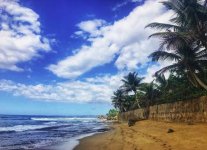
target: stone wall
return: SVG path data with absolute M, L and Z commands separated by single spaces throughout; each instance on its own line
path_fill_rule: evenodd
M 149 116 L 146 115 L 147 110 L 145 109 L 147 108 L 142 109 L 138 109 L 136 110 L 123 113 L 119 114 L 119 120 L 122 121 L 128 121 L 129 119 L 136 120 L 149 119 L 159 121 L 164 121 L 183 122 L 207 122 L 207 96 L 204 96 L 202 97 L 187 101 L 181 101 L 173 103 L 164 104 L 151 106 L 149 110 Z

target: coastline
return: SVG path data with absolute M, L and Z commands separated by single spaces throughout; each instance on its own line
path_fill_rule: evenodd
M 130 127 L 125 123 L 123 124 L 119 124 L 113 125 L 114 129 L 104 133 L 96 134 L 92 136 L 81 139 L 79 144 L 73 150 L 88 150 L 86 149 L 95 150 L 119 150 L 123 149 L 132 150 L 136 150 L 140 149 L 145 150 L 181 150 L 179 149 L 186 150 L 201 150 L 206 149 L 207 145 L 206 141 L 207 139 L 207 124 L 198 124 L 190 125 L 183 123 L 173 123 L 159 122 L 148 120 L 137 122 L 134 126 Z M 167 133 L 168 129 L 172 129 L 175 131 L 171 133 Z
M 87 138 L 93 136 L 100 133 L 97 132 L 95 133 L 83 134 L 81 135 L 70 139 L 66 142 L 62 143 L 62 144 L 49 147 L 50 150 L 72 150 L 79 145 L 81 140 L 85 138 Z M 48 149 L 48 147 L 44 148 L 41 149 Z
M 79 139 L 79 143 L 72 149 L 75 150 L 84 150 L 88 149 L 92 150 L 93 148 L 91 147 L 98 148 L 98 145 L 95 144 L 97 144 L 97 140 L 99 141 L 98 143 L 102 141 L 103 140 L 102 137 L 104 138 L 108 136 L 109 133 L 110 135 L 113 131 L 113 129 L 102 133 L 96 133 L 92 135 Z M 92 141 L 95 141 L 95 143 L 92 143 Z
M 66 141 L 62 143 L 55 145 L 50 146 L 49 149 L 52 150 L 74 150 L 74 148 L 75 148 L 79 145 L 82 140 L 98 135 L 106 133 L 113 129 L 113 128 L 111 124 L 113 122 L 107 121 L 105 122 L 107 123 L 104 126 L 100 127 L 93 128 L 97 130 L 97 132 L 89 133 L 82 134 L 74 137 L 72 138 L 70 138 Z M 47 147 L 43 147 L 40 149 L 44 149 L 46 150 L 49 148 Z

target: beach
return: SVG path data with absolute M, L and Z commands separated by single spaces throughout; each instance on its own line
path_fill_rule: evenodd
M 129 127 L 126 123 L 120 124 L 114 124 L 114 129 L 108 132 L 94 135 L 89 137 L 84 138 L 80 140 L 80 144 L 74 150 L 205 150 L 207 147 L 207 124 L 197 124 L 177 123 L 173 123 L 159 122 L 147 120 L 136 122 L 135 126 Z M 173 129 L 175 131 L 171 133 L 167 133 L 169 129 Z

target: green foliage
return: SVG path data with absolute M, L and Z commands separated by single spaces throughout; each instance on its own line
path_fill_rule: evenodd
M 161 41 L 159 49 L 151 54 L 152 61 L 159 61 L 166 60 L 172 63 L 156 72 L 155 75 L 156 79 L 150 83 L 142 83 L 142 78 L 140 78 L 136 72 L 130 73 L 122 79 L 123 85 L 114 94 L 112 98 L 112 102 L 115 108 L 116 108 L 121 112 L 127 111 L 142 107 L 148 107 L 155 104 L 169 103 L 184 100 L 190 100 L 207 94 L 207 30 L 207 0 L 202 5 L 200 0 L 167 0 L 162 3 L 167 9 L 173 11 L 175 15 L 170 20 L 171 23 L 152 23 L 146 26 L 147 27 L 153 28 L 160 31 L 149 36 L 157 38 Z M 165 78 L 164 73 L 170 72 L 169 79 Z M 131 91 L 135 94 L 133 95 L 129 95 Z
M 185 70 L 185 74 L 187 74 L 188 79 L 192 84 L 193 86 L 197 87 L 201 87 L 207 90 L 207 84 L 205 83 L 203 78 L 205 66 L 207 66 L 207 23 L 206 25 L 207 19 L 207 7 L 201 4 L 200 4 L 198 0 L 170 0 L 162 2 L 165 7 L 175 13 L 175 17 L 170 20 L 172 24 L 158 23 L 151 23 L 146 27 L 154 28 L 158 30 L 162 30 L 153 34 L 149 37 L 155 37 L 161 39 L 160 47 L 157 51 L 152 53 L 150 56 L 153 61 L 157 61 L 164 60 L 172 61 L 172 64 L 163 68 L 156 73 L 157 75 L 165 73 L 166 71 L 177 70 Z
M 176 75 L 172 73 L 168 79 L 168 85 L 157 100 L 156 103 L 156 104 L 169 103 L 184 100 L 190 100 L 194 98 L 201 97 L 199 96 L 207 95 L 207 91 L 201 88 L 197 88 L 192 85 L 188 80 L 187 76 L 182 72 L 177 73 Z
M 115 109 L 110 109 L 108 113 L 107 114 L 107 118 L 112 118 L 117 117 L 118 113 L 119 112 Z
M 140 103 L 136 96 L 137 96 L 137 90 L 140 85 L 142 80 L 143 80 L 143 78 L 138 77 L 138 73 L 134 72 L 131 73 L 131 72 L 126 76 L 125 75 L 124 79 L 122 79 L 123 84 L 122 87 L 123 91 L 127 93 L 130 92 L 134 91 L 132 92 L 134 92 L 135 100 L 138 107 L 139 108 L 141 108 Z

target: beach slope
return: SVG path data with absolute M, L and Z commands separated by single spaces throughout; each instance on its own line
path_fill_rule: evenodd
M 158 122 L 147 120 L 144 121 L 140 121 L 136 123 L 134 127 L 129 127 L 125 124 L 114 125 L 115 129 L 109 132 L 88 137 L 81 140 L 79 145 L 74 150 L 203 150 L 207 149 L 207 124 L 198 124 L 190 125 L 182 123 L 170 123 Z M 172 129 L 175 131 L 167 134 L 168 129 Z

